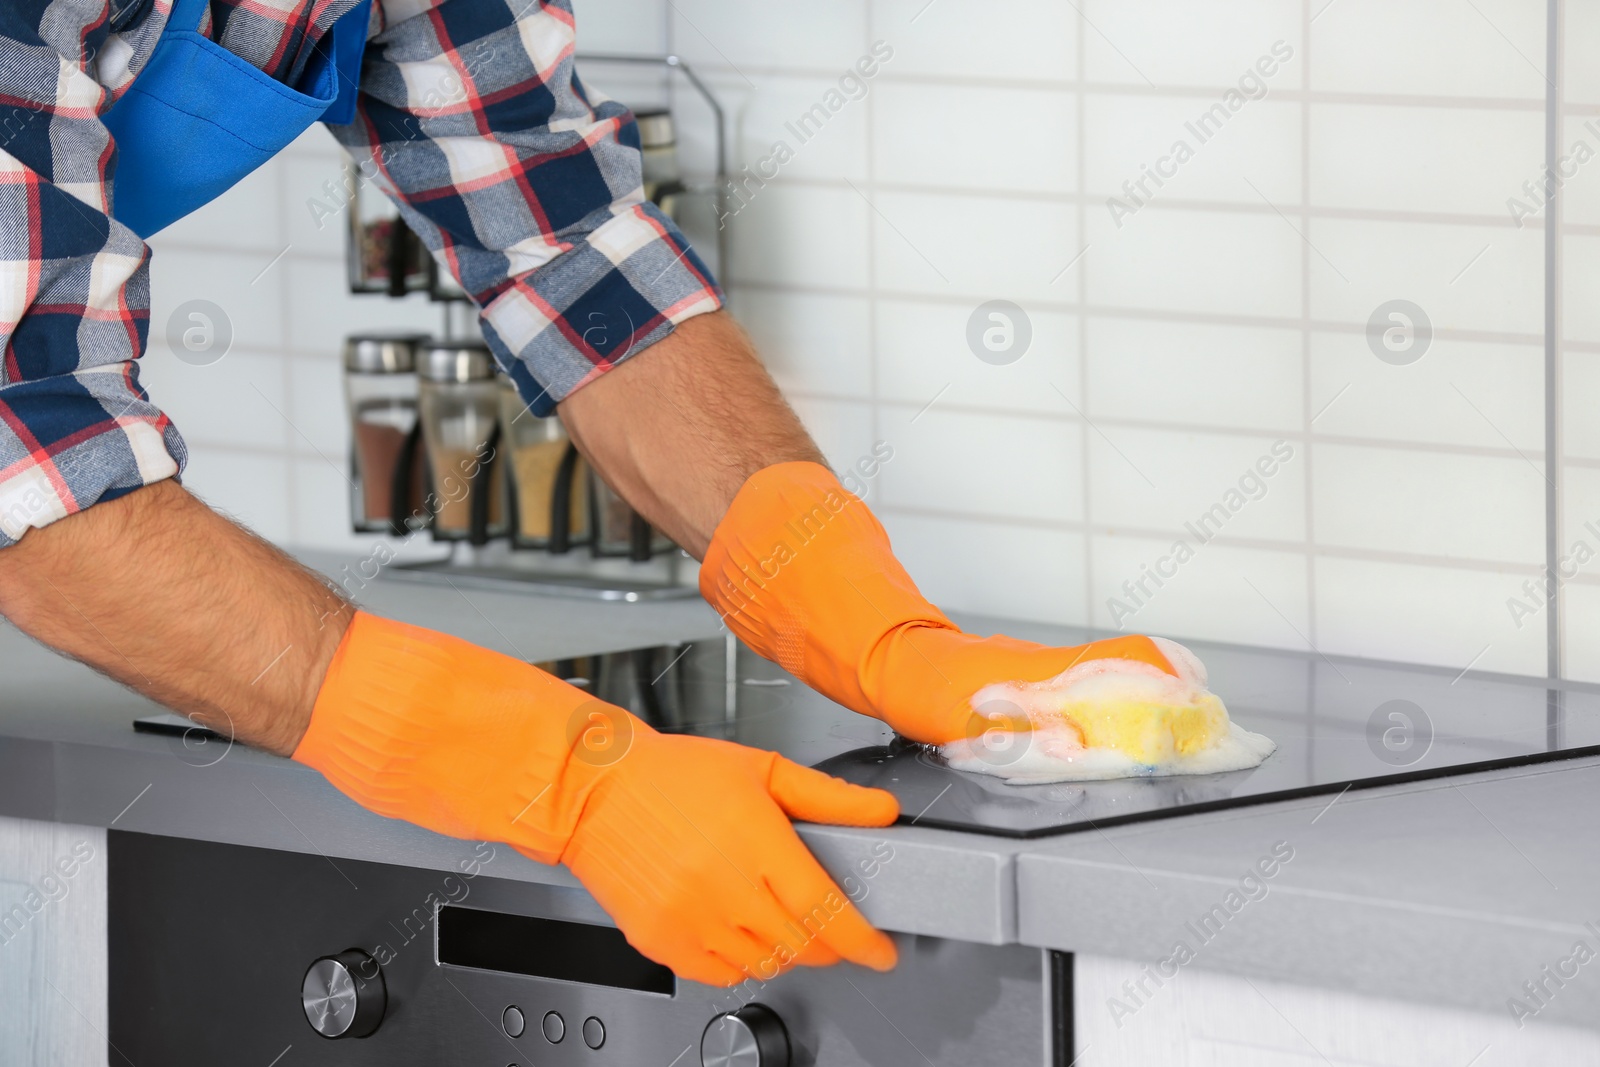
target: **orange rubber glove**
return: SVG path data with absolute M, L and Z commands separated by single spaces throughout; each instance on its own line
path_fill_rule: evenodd
M 695 981 L 722 986 L 772 976 L 794 964 L 827 965 L 842 958 L 886 971 L 897 959 L 893 941 L 869 925 L 801 843 L 788 818 L 853 825 L 888 826 L 899 812 L 890 793 L 851 785 L 768 752 L 711 739 L 660 734 L 638 719 L 530 665 L 438 633 L 357 612 L 327 672 L 306 733 L 293 754 L 367 809 L 451 836 L 504 842 L 538 862 L 566 864 L 639 951 Z
M 836 702 L 883 721 L 908 738 L 932 744 L 976 738 L 993 728 L 1028 729 L 1026 716 L 973 708 L 973 697 L 990 683 L 1046 681 L 1082 661 L 1111 658 L 1139 660 L 1174 675 L 1178 673 L 1148 636 L 1124 636 L 1069 648 L 1056 648 L 1000 636 L 982 638 L 962 632 L 922 596 L 892 552 L 886 533 L 864 502 L 844 488 L 830 471 L 815 463 L 791 462 L 764 468 L 745 482 L 716 530 L 700 572 L 700 592 L 747 645 Z

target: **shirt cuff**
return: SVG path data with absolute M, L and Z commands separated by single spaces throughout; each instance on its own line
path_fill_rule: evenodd
M 652 204 L 638 203 L 619 207 L 617 213 L 551 262 L 517 279 L 482 309 L 483 334 L 535 415 L 547 415 L 572 392 L 629 357 L 669 335 L 681 321 L 723 307 L 723 296 L 710 272 L 669 217 Z
M 0 387 L 0 549 L 16 543 L 26 532 L 150 484 L 180 475 L 188 456 L 183 440 L 168 418 L 152 404 L 138 383 L 136 366 L 130 361 Z

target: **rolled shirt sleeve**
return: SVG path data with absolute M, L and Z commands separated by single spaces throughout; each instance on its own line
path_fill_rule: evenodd
M 627 109 L 586 87 L 574 70 L 574 19 L 568 0 L 448 0 L 431 7 L 426 0 L 383 0 L 384 27 L 368 46 L 356 121 L 332 130 L 358 162 L 358 171 L 395 199 L 406 221 L 479 307 L 484 336 L 535 412 L 543 415 L 579 387 L 671 332 L 679 322 L 723 306 L 713 276 L 669 218 L 644 199 L 637 128 Z
M 107 3 L 68 5 L 6 4 L 0 19 L 0 352 L 0 549 L 36 528 L 147 484 L 179 474 L 187 456 L 180 435 L 140 386 L 134 361 L 145 347 L 149 319 L 148 248 L 135 234 L 109 218 L 108 171 L 114 158 L 108 133 L 98 117 L 108 88 L 88 72 L 93 64 L 108 67 L 149 50 L 139 34 L 159 33 L 160 19 L 124 39 L 111 38 Z M 135 73 L 125 66 L 108 76 L 124 86 Z

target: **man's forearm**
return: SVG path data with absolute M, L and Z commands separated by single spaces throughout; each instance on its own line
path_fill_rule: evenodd
M 275 548 L 217 514 L 174 482 L 160 482 L 28 533 L 19 543 L 0 552 L 0 613 L 36 639 L 205 724 L 282 755 L 292 752 L 305 730 L 323 676 L 349 620 L 350 607 L 315 576 Z
M 31 636 L 174 709 L 257 746 L 288 755 L 303 735 L 323 677 L 350 617 L 351 608 L 313 574 L 267 543 L 215 513 L 174 482 L 162 482 L 40 528 L 0 554 L 0 613 Z M 699 557 L 735 494 L 751 474 L 774 463 L 822 458 L 731 318 L 722 313 L 693 318 L 667 338 L 571 396 L 560 406 L 565 423 L 599 473 L 661 530 Z
M 757 471 L 783 461 L 823 461 L 821 454 L 757 358 L 747 337 L 730 315 L 722 311 L 689 319 L 667 338 L 631 358 L 567 398 L 560 406 L 560 416 L 582 451 L 601 476 L 651 522 L 697 558 L 702 558 L 718 523 L 744 482 Z

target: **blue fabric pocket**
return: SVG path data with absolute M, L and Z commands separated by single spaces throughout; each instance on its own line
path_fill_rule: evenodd
M 365 0 L 337 21 L 318 46 L 297 87 L 282 84 L 196 31 L 208 0 L 179 0 L 149 61 L 122 98 L 102 118 L 116 144 L 115 170 L 111 178 L 112 216 L 144 239 L 216 198 L 274 156 L 319 119 L 346 123 L 354 116 L 356 89 L 372 0 Z

